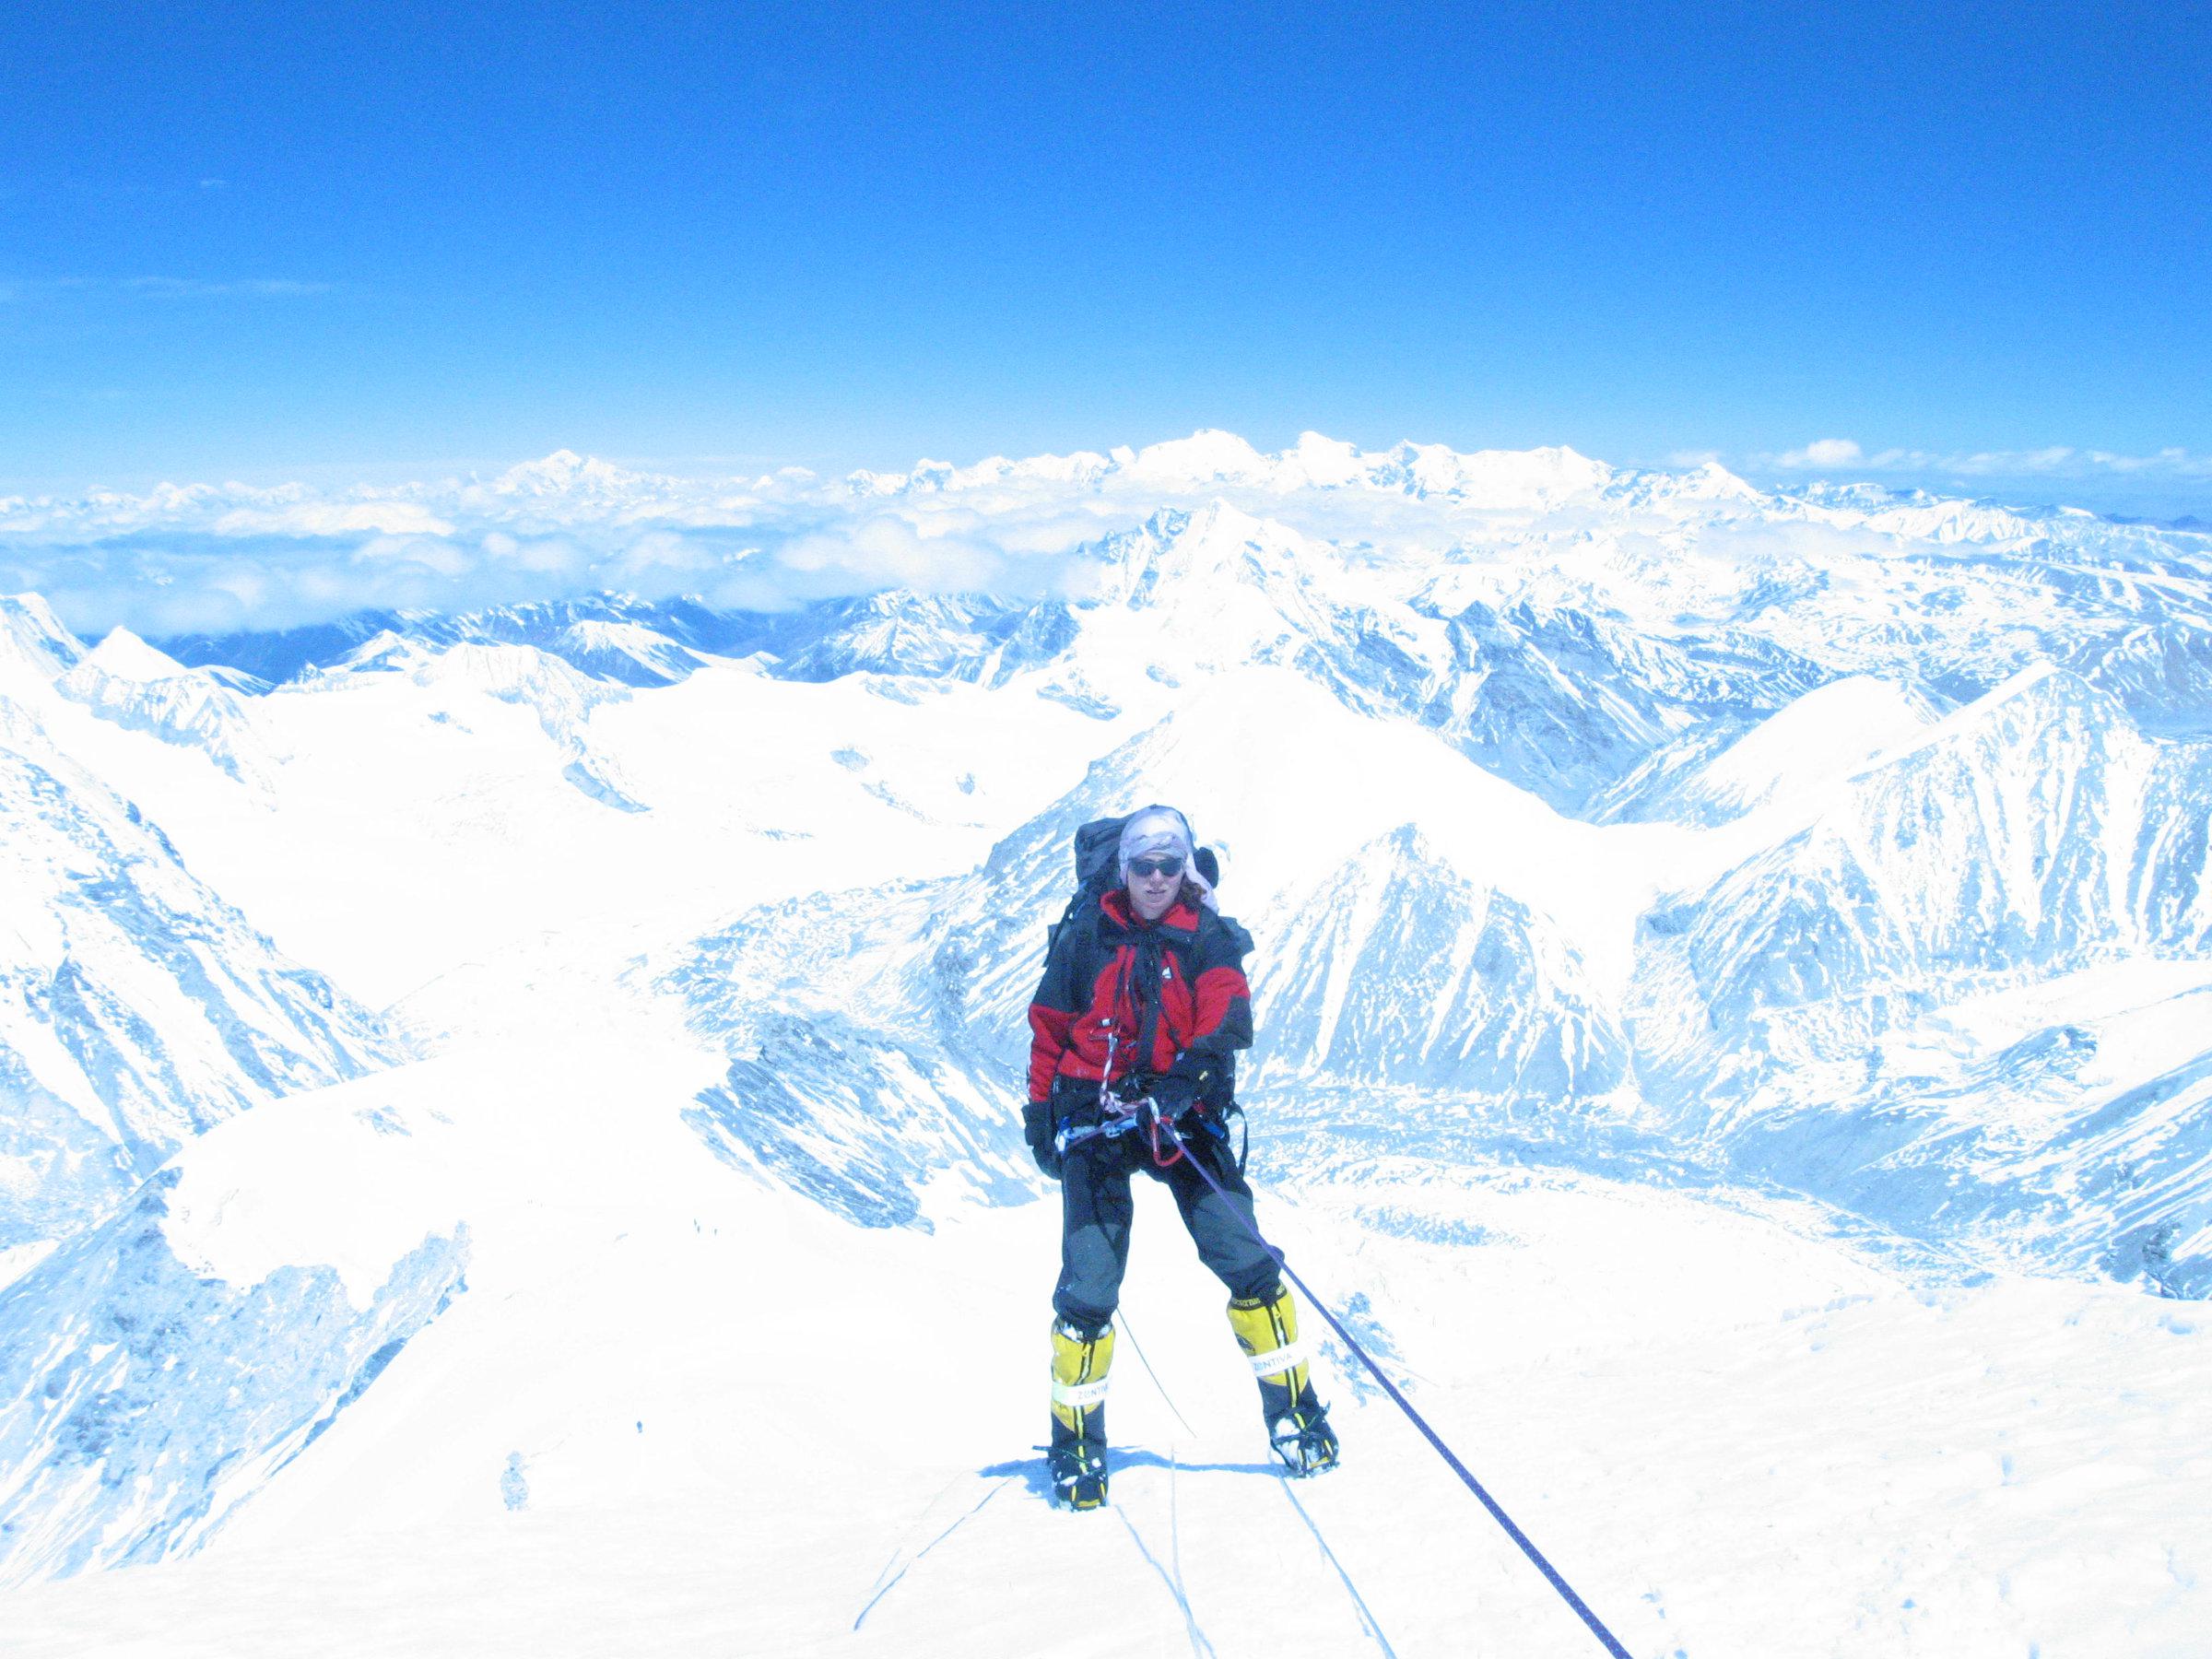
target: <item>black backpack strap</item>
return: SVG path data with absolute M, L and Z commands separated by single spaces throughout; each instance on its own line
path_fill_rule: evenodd
M 1135 1041 L 1135 1071 L 1149 1075 L 1161 1010 L 1159 982 L 1162 963 L 1158 939 L 1147 936 L 1134 946 L 1131 967 L 1136 982 L 1133 992 L 1139 1014 L 1138 1027 Z

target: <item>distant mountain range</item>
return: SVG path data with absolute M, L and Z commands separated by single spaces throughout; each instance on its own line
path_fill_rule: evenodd
M 1312 438 L 1274 457 L 1205 433 L 1151 450 L 759 484 L 761 493 L 993 516 L 1122 503 L 1077 546 L 1083 580 L 1050 595 L 887 588 L 764 609 L 609 594 L 443 613 L 382 609 L 289 630 L 78 641 L 35 595 L 0 601 L 0 1239 L 21 1276 L 0 1304 L 1 1449 L 38 1444 L 52 1335 L 153 1307 L 175 1275 L 106 1276 L 74 1240 L 163 1223 L 156 1171 L 213 1122 L 535 1017 L 562 983 L 678 1007 L 724 1075 L 674 1109 L 714 1152 L 866 1226 L 924 1226 L 953 1196 L 1001 1203 L 1033 1192 L 1017 1129 L 1023 1018 L 1081 822 L 1160 797 L 1182 805 L 1224 859 L 1223 902 L 1253 930 L 1260 1041 L 1243 1067 L 1260 1157 L 1277 1169 L 1387 1151 L 1436 1165 L 1500 1146 L 1661 1182 L 1750 1180 L 1805 1193 L 1961 1261 L 2113 1277 L 2171 1296 L 2212 1294 L 2212 538 L 2072 513 L 1849 491 L 1760 492 L 1720 471 L 1622 473 L 1569 453 L 1361 452 Z M 586 520 L 701 508 L 715 490 L 562 456 L 399 504 L 447 525 L 468 512 Z M 316 1379 L 236 1449 L 258 1458 L 298 1439 L 460 1283 L 457 1247 L 441 1236 L 379 1306 L 314 1348 Z M 13 519 L 333 512 L 326 499 L 185 492 L 166 501 L 5 505 Z M 186 1480 L 145 1536 L 159 1554 L 206 1491 Z M 84 1510 L 41 1560 L 87 1560 L 100 1510 Z

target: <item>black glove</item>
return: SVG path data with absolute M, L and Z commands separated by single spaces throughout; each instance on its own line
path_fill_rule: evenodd
M 1024 1135 L 1037 1166 L 1043 1174 L 1056 1181 L 1062 1178 L 1064 1159 L 1055 1138 L 1055 1129 L 1049 1103 L 1027 1102 L 1023 1110 Z
M 1199 1085 L 1194 1078 L 1169 1073 L 1154 1077 L 1149 1092 L 1160 1117 L 1171 1122 L 1179 1118 L 1196 1103 Z

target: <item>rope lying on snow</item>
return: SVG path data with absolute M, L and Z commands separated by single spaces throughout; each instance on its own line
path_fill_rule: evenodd
M 1245 1230 L 1275 1259 L 1281 1269 L 1439 1454 L 1615 1659 L 1633 1659 L 1623 1646 L 1432 1428 L 1331 1310 L 1288 1265 L 1282 1253 L 1268 1243 L 1208 1169 L 1204 1159 L 1193 1155 L 1187 1159 L 1217 1194 L 1224 1199 Z M 1192 1153 L 1171 1119 L 1161 1119 L 1154 1102 L 1145 1101 L 1156 1126 L 1164 1130 L 1180 1153 Z

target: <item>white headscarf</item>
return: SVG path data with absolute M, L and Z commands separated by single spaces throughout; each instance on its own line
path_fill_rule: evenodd
M 1144 807 L 1130 817 L 1123 828 L 1118 849 L 1118 872 L 1124 885 L 1128 882 L 1131 864 L 1140 858 L 1171 854 L 1182 858 L 1184 878 L 1199 890 L 1203 902 L 1209 908 L 1217 906 L 1213 891 L 1196 867 L 1194 838 L 1186 818 L 1175 808 L 1156 805 Z

